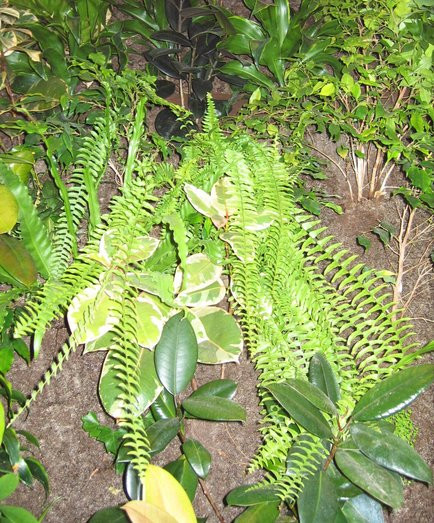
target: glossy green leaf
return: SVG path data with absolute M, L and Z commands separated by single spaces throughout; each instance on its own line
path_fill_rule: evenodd
M 0 500 L 4 499 L 11 495 L 16 489 L 19 483 L 19 478 L 17 474 L 11 473 L 0 476 Z
M 364 454 L 379 465 L 414 479 L 428 483 L 432 483 L 432 471 L 415 450 L 403 440 L 399 437 L 391 433 L 379 432 L 363 423 L 352 424 L 350 430 L 354 441 L 359 449 Z
M 183 317 L 183 313 L 179 313 L 169 319 L 165 325 L 159 342 L 155 349 L 155 366 L 161 382 L 168 391 L 175 395 L 183 391 L 187 386 L 194 374 L 196 368 L 198 352 L 197 340 L 189 320 Z
M 25 461 L 34 479 L 35 479 L 42 485 L 44 489 L 45 495 L 47 497 L 50 491 L 49 484 L 49 480 L 47 472 L 45 468 L 40 461 L 30 456 L 25 458 Z
M 434 379 L 434 365 L 428 364 L 411 367 L 403 370 L 390 376 L 373 387 L 366 393 L 356 405 L 352 415 L 355 420 L 360 421 L 366 421 L 375 420 L 387 417 L 403 409 L 413 402 L 423 391 L 427 389 Z
M 36 268 L 33 260 L 29 253 L 26 249 L 22 241 L 7 235 L 0 235 L 0 281 L 20 287 L 29 287 L 36 281 L 37 275 Z
M 325 394 L 321 389 L 310 383 L 306 381 L 298 379 L 289 379 L 284 383 L 286 384 L 297 392 L 313 405 L 319 409 L 330 414 L 337 414 L 337 410 L 331 400 Z
M 240 405 L 231 400 L 215 396 L 201 396 L 199 397 L 188 398 L 183 401 L 182 405 L 188 414 L 201 419 L 216 421 L 245 421 L 246 417 L 245 409 Z
M 116 354 L 111 350 L 107 355 L 101 373 L 98 390 L 102 405 L 108 414 L 115 418 L 124 418 L 125 401 L 119 373 L 117 366 Z M 159 380 L 155 370 L 153 353 L 143 348 L 138 364 L 139 382 L 139 389 L 135 401 L 134 407 L 139 412 L 144 412 L 151 404 L 160 393 L 163 387 Z
M 356 485 L 373 497 L 393 508 L 399 508 L 403 502 L 403 487 L 399 476 L 378 465 L 362 454 L 359 450 L 349 449 L 338 449 L 335 456 L 335 460 L 342 473 L 350 479 Z
M 187 459 L 195 473 L 201 478 L 206 478 L 210 470 L 211 464 L 211 455 L 207 449 L 198 441 L 194 439 L 190 438 L 184 442 L 182 446 L 182 450 Z
M 167 464 L 164 468 L 173 475 L 182 486 L 186 492 L 190 500 L 193 501 L 194 499 L 198 483 L 198 478 L 185 456 L 181 456 L 180 458 Z
M 314 385 L 320 389 L 336 404 L 339 398 L 339 388 L 336 377 L 332 369 L 330 364 L 326 358 L 321 352 L 318 352 L 313 355 L 309 365 L 309 381 Z
M 197 388 L 190 396 L 190 398 L 196 398 L 202 396 L 217 396 L 222 398 L 231 399 L 235 396 L 237 385 L 233 380 L 225 379 L 218 379 L 206 383 Z
M 104 508 L 98 511 L 90 518 L 89 523 L 129 523 L 129 519 L 125 511 L 118 507 L 110 507 L 108 508 Z
M 333 435 L 330 427 L 327 421 L 317 408 L 308 401 L 298 392 L 295 389 L 284 383 L 271 384 L 267 387 L 274 397 L 281 405 L 293 418 L 298 423 L 310 432 L 322 438 L 326 438 L 330 439 Z
M 234 523 L 274 523 L 277 519 L 279 515 L 279 506 L 280 502 L 267 502 L 248 507 L 245 511 L 236 518 L 235 517 Z
M 342 511 L 348 523 L 384 523 L 383 510 L 381 504 L 371 497 L 365 494 L 361 494 L 346 501 L 342 507 Z
M 190 321 L 195 332 L 198 344 L 198 361 L 202 363 L 211 364 L 218 364 L 232 362 L 238 362 L 243 346 L 243 339 L 241 329 L 233 316 L 222 309 L 217 307 L 202 307 L 192 309 L 190 313 L 194 319 Z
M 279 500 L 279 491 L 272 484 L 258 485 L 252 484 L 254 485 L 244 485 L 237 487 L 229 492 L 225 499 L 226 503 L 231 506 L 250 506 L 267 502 L 274 502 Z
M 143 486 L 139 476 L 136 470 L 131 462 L 129 462 L 125 470 L 123 479 L 124 489 L 126 494 L 129 499 L 133 500 L 137 500 L 142 499 L 143 490 Z
M 0 505 L 0 512 L 6 519 L 7 523 L 38 523 L 38 521 L 30 512 L 25 509 L 21 507 L 8 505 Z
M 333 482 L 323 470 L 317 472 L 306 480 L 297 502 L 298 511 L 300 523 L 322 523 L 334 520 L 338 512 L 338 503 L 336 490 Z
M 165 418 L 157 421 L 146 429 L 147 434 L 150 446 L 150 452 L 152 456 L 163 451 L 166 447 L 176 436 L 180 428 L 180 423 L 178 418 Z
M 156 420 L 176 417 L 176 408 L 173 395 L 165 389 L 163 389 L 160 394 L 151 405 L 150 409 L 153 416 Z

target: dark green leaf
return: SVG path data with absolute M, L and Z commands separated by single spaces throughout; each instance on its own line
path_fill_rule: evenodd
M 393 434 L 383 432 L 379 432 L 362 423 L 356 423 L 351 426 L 351 434 L 357 446 L 365 455 L 378 464 L 384 467 L 414 479 L 428 483 L 432 483 L 432 472 L 430 468 L 422 459 L 414 449 L 399 437 Z
M 100 510 L 93 515 L 89 521 L 89 523 L 127 523 L 130 521 L 125 511 L 118 507 L 112 507 L 108 508 L 104 508 Z
M 311 433 L 323 438 L 331 439 L 333 436 L 331 429 L 328 423 L 319 410 L 294 389 L 283 383 L 272 384 L 267 387 L 274 397 L 293 418 L 298 423 Z
M 149 441 L 151 455 L 154 455 L 164 450 L 169 443 L 175 438 L 180 428 L 180 423 L 178 418 L 168 418 L 159 420 L 146 429 L 147 434 Z
M 198 441 L 194 439 L 190 438 L 183 443 L 182 448 L 183 452 L 194 471 L 199 477 L 204 479 L 208 475 L 211 465 L 211 455 L 205 447 Z
M 193 47 L 192 42 L 181 33 L 175 31 L 165 30 L 161 30 L 163 31 L 158 31 L 151 34 L 151 38 L 158 41 L 162 41 L 169 42 L 180 45 L 186 47 Z
M 13 473 L 9 473 L 4 475 L 0 476 L 0 500 L 5 499 L 15 491 L 19 483 L 19 479 L 17 475 Z
M 246 413 L 243 407 L 231 400 L 214 396 L 202 396 L 194 398 L 188 398 L 181 403 L 187 413 L 201 419 L 216 421 L 245 421 L 246 417 Z
M 356 239 L 357 243 L 366 251 L 370 248 L 371 244 L 371 242 L 368 237 L 367 237 L 363 235 L 360 235 L 356 237 Z
M 348 449 L 338 449 L 335 456 L 336 463 L 341 471 L 356 485 L 373 497 L 393 508 L 399 508 L 403 502 L 403 489 L 400 477 L 373 462 L 358 450 Z
M 252 83 L 269 89 L 271 90 L 275 87 L 273 82 L 266 76 L 255 68 L 255 66 L 251 64 L 249 65 L 244 65 L 237 61 L 232 61 L 226 63 L 219 69 L 223 74 L 235 76 L 247 80 Z
M 137 472 L 133 466 L 131 462 L 129 462 L 125 470 L 124 477 L 124 489 L 127 496 L 130 500 L 138 500 L 142 499 L 143 487 L 142 483 L 139 477 Z
M 303 488 L 298 498 L 297 504 L 300 523 L 322 523 L 334 520 L 338 512 L 338 503 L 336 490 L 332 480 L 328 477 L 327 473 L 321 470 L 316 473 L 305 481 Z
M 298 379 L 288 379 L 285 383 L 306 399 L 306 400 L 319 409 L 330 414 L 337 414 L 336 408 L 330 399 L 325 394 L 321 389 L 307 381 L 302 380 Z
M 186 388 L 194 374 L 197 365 L 198 347 L 196 337 L 193 329 L 188 319 L 184 318 L 183 313 L 180 313 L 170 318 L 165 325 L 159 342 L 155 349 L 155 364 L 157 372 L 161 382 L 168 391 L 174 395 L 178 394 Z
M 20 457 L 20 446 L 16 434 L 14 430 L 10 428 L 6 428 L 4 432 L 3 439 L 3 445 L 7 454 L 8 454 L 9 460 L 12 467 L 18 464 Z
M 383 512 L 381 504 L 371 497 L 365 494 L 361 494 L 346 501 L 342 508 L 342 511 L 345 516 L 348 523 L 384 523 Z
M 44 489 L 46 498 L 48 495 L 50 490 L 49 485 L 49 480 L 47 472 L 45 468 L 40 461 L 32 457 L 26 457 L 25 461 L 32 475 L 36 480 L 40 482 Z
M 157 95 L 163 98 L 167 98 L 172 95 L 175 91 L 176 87 L 174 83 L 170 81 L 162 79 L 158 79 L 155 84 L 156 90 Z
M 30 443 L 38 448 L 40 448 L 39 440 L 32 434 L 30 432 L 23 430 L 17 430 L 16 433 L 21 435 Z
M 258 485 L 252 484 L 254 485 L 244 485 L 236 488 L 229 492 L 225 499 L 227 504 L 233 506 L 250 506 L 267 502 L 274 502 L 279 500 L 278 491 L 272 484 Z
M 274 523 L 277 519 L 279 515 L 279 502 L 268 502 L 255 505 L 248 508 L 234 520 L 234 523 Z
M 20 481 L 24 483 L 28 486 L 31 486 L 33 483 L 33 477 L 29 467 L 26 461 L 21 457 L 20 458 L 18 462 L 15 466 L 17 471 L 20 478 Z
M 181 456 L 180 458 L 167 464 L 164 468 L 173 475 L 182 486 L 188 495 L 190 500 L 193 501 L 196 491 L 198 483 L 198 479 L 196 475 L 191 466 L 185 457 L 186 456 Z
M 377 384 L 366 393 L 356 405 L 352 415 L 355 420 L 360 421 L 366 421 L 375 420 L 387 417 L 403 409 L 413 402 L 423 391 L 427 389 L 434 379 L 434 365 L 427 364 L 411 367 L 394 374 Z
M 320 389 L 336 404 L 339 398 L 339 388 L 336 377 L 332 369 L 330 364 L 326 358 L 321 352 L 315 353 L 310 362 L 309 369 L 309 381 L 314 385 Z
M 187 134 L 196 127 L 189 121 L 180 121 L 176 115 L 169 109 L 165 108 L 158 113 L 155 122 L 155 128 L 158 134 L 163 137 L 169 140 L 170 138 L 175 137 L 185 138 Z
M 160 419 L 172 418 L 176 416 L 176 408 L 173 395 L 168 392 L 167 390 L 163 389 L 163 390 L 151 406 L 150 409 L 153 416 L 156 421 Z
M 206 383 L 197 388 L 190 396 L 190 398 L 196 398 L 202 396 L 216 396 L 228 399 L 233 399 L 236 393 L 237 385 L 233 380 L 225 379 L 218 379 Z

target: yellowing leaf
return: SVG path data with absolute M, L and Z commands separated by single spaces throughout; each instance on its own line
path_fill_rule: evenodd
M 122 507 L 127 514 L 132 523 L 177 523 L 177 520 L 174 518 L 164 510 L 147 502 L 134 500 L 128 503 Z
M 196 517 L 190 501 L 185 491 L 177 480 L 168 472 L 164 469 L 155 465 L 149 464 L 146 471 L 144 480 L 143 501 L 131 501 L 122 507 L 127 513 L 133 523 L 196 523 Z

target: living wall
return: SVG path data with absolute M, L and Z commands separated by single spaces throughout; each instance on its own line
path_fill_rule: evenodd
M 0 498 L 12 495 L 20 481 L 30 486 L 36 478 L 48 493 L 49 482 L 43 463 L 28 453 L 28 446 L 39 443 L 21 424 L 25 413 L 66 366 L 72 353 L 84 346 L 84 353 L 104 351 L 105 359 L 94 380 L 102 407 L 117 425 L 102 425 L 94 412 L 83 418 L 83 428 L 112 454 L 116 471 L 123 474 L 127 503 L 98 511 L 90 521 L 197 521 L 192 503 L 199 484 L 217 520 L 225 520 L 206 483 L 211 464 L 210 450 L 187 433 L 192 420 L 240 423 L 247 418 L 241 399 L 234 400 L 238 384 L 224 376 L 198 386 L 195 375 L 199 366 L 236 363 L 245 350 L 258 373 L 261 443 L 249 469 L 261 471 L 261 479 L 226 493 L 225 504 L 245 508 L 235 521 L 383 521 L 383 507 L 398 508 L 403 504 L 403 477 L 431 484 L 431 470 L 413 448 L 406 409 L 434 380 L 433 365 L 414 363 L 432 349 L 432 343 L 419 347 L 400 300 L 405 257 L 416 211 L 429 216 L 432 199 L 430 72 L 431 44 L 422 40 L 430 16 L 424 2 L 347 5 L 302 3 L 296 12 L 284 0 L 268 5 L 247 1 L 248 19 L 216 5 L 192 5 L 188 2 L 124 2 L 115 9 L 109 2 L 66 2 L 56 5 L 46 2 L 11 2 L 0 11 L 5 23 L 2 44 L 4 103 L 2 126 L 5 144 L 0 171 L 0 279 L 6 284 L 0 298 L 3 399 Z M 382 242 L 399 245 L 397 274 L 368 267 L 331 237 L 317 216 L 323 206 L 342 213 L 335 201 L 307 186 L 304 176 L 324 177 L 309 133 L 327 131 L 336 146 L 337 158 L 319 151 L 338 167 L 353 199 L 393 197 L 404 203 L 400 235 L 383 223 L 376 231 Z M 27 400 L 7 377 L 16 355 L 29 363 L 41 352 L 54 320 L 66 320 L 70 336 Z M 239 119 L 220 120 L 211 93 L 216 75 L 233 87 L 228 103 L 240 92 L 249 93 L 249 106 Z M 0 506 L 4 520 L 36 521 L 34 515 L 6 500 Z M 128 68 L 129 42 L 145 46 L 146 72 Z M 178 438 L 178 457 L 161 468 L 150 461 Z M 108 205 L 100 200 L 100 186 L 112 175 L 117 187 Z M 163 98 L 173 90 L 167 77 L 177 84 L 180 106 Z M 387 182 L 400 169 L 401 181 L 392 194 Z M 358 237 L 358 242 L 368 249 L 369 238 Z M 163 107 L 153 125 L 150 115 Z M 45 167 L 35 170 L 38 158 Z

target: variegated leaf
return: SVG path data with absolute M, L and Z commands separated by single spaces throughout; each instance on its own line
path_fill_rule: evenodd
M 159 240 L 150 236 L 141 236 L 133 239 L 128 254 L 127 263 L 132 263 L 147 259 L 154 253 L 158 246 Z M 104 233 L 100 240 L 99 253 L 96 255 L 92 255 L 94 259 L 96 259 L 106 266 L 110 266 L 113 258 L 118 254 L 118 248 L 114 242 L 115 234 L 115 230 L 111 229 Z
M 178 266 L 175 274 L 174 285 L 175 293 L 182 291 L 191 292 L 206 287 L 217 280 L 219 280 L 222 273 L 222 267 L 212 263 L 208 257 L 202 253 L 198 253 L 188 257 L 186 261 L 186 270 L 183 274 L 182 268 Z
M 99 338 L 110 330 L 119 321 L 115 314 L 115 304 L 110 298 L 106 291 L 101 288 L 101 285 L 97 284 L 87 288 L 77 295 L 71 302 L 67 316 L 69 326 L 72 332 L 76 331 L 77 327 L 80 327 L 75 336 L 78 343 L 87 343 L 95 340 Z
M 123 393 L 119 371 L 117 367 L 117 362 L 113 351 L 109 351 L 106 357 L 101 373 L 98 391 L 103 407 L 109 415 L 117 419 L 125 417 L 125 402 L 122 397 Z M 162 391 L 163 387 L 157 376 L 154 363 L 154 353 L 143 348 L 138 365 L 139 391 L 135 398 L 135 403 L 133 407 L 138 415 L 143 412 L 149 407 Z
M 233 317 L 222 309 L 215 307 L 203 307 L 191 309 L 192 319 L 191 323 L 195 332 L 198 343 L 199 352 L 198 361 L 202 363 L 211 364 L 217 364 L 229 362 L 238 362 L 242 350 L 243 344 L 241 329 Z
M 169 309 L 161 304 L 157 298 L 143 292 L 137 299 L 136 304 L 137 323 L 136 330 L 136 334 L 139 345 L 151 349 L 157 344 L 161 336 L 164 325 L 168 318 Z
M 126 278 L 130 285 L 131 285 L 150 294 L 158 296 L 164 303 L 169 304 L 173 302 L 174 295 L 173 280 L 173 276 L 154 271 L 143 271 L 139 273 L 135 272 L 129 272 L 126 274 Z
M 187 290 L 179 293 L 174 303 L 179 306 L 187 306 L 194 307 L 212 305 L 218 304 L 224 297 L 226 290 L 223 282 L 220 278 L 205 287 L 197 289 L 191 291 Z

